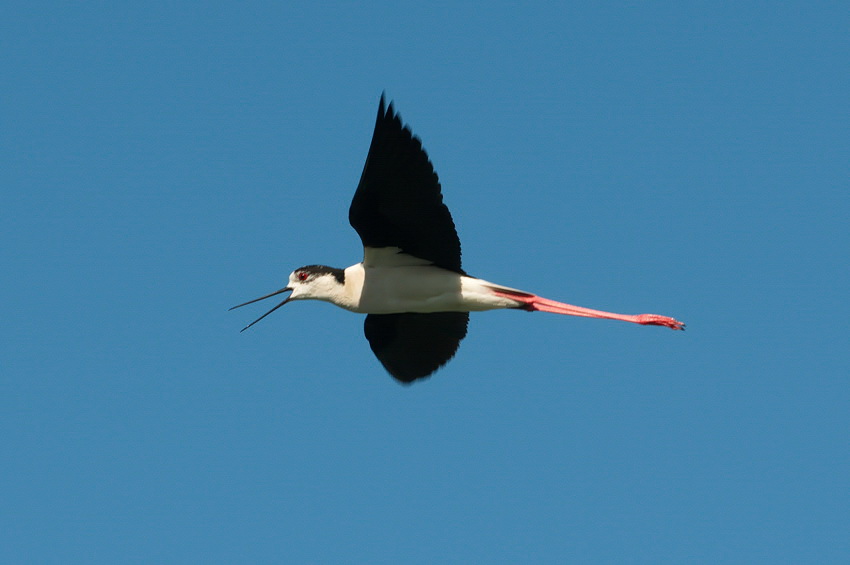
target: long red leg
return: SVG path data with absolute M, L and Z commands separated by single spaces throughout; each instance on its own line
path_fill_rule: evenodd
M 513 293 L 497 289 L 492 290 L 498 296 L 508 298 L 524 304 L 525 309 L 532 311 L 540 311 L 568 315 L 596 318 L 618 320 L 645 325 L 655 325 L 668 327 L 675 330 L 685 330 L 685 324 L 673 318 L 654 314 L 626 315 L 591 309 L 567 304 L 548 299 L 531 294 L 519 293 Z

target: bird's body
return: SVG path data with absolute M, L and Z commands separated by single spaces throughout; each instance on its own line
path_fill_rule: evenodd
M 651 314 L 625 315 L 589 309 L 558 302 L 470 276 L 461 269 L 460 243 L 448 208 L 443 204 L 440 184 L 420 141 L 403 124 L 391 105 L 386 109 L 382 95 L 372 142 L 362 176 L 349 212 L 350 222 L 359 234 L 364 246 L 364 260 L 343 270 L 315 264 L 292 271 L 286 288 L 234 307 L 240 307 L 291 290 L 286 299 L 244 329 L 249 327 L 287 302 L 310 299 L 326 301 L 352 312 L 366 314 L 365 332 L 373 351 L 392 376 L 405 383 L 429 376 L 452 357 L 466 334 L 469 312 L 497 309 L 516 309 L 620 320 L 646 325 L 659 325 L 682 330 L 685 325 L 672 318 Z
M 493 309 L 517 307 L 517 302 L 494 294 L 491 289 L 504 287 L 427 264 L 416 264 L 416 258 L 394 253 L 396 257 L 392 260 L 402 263 L 389 266 L 383 263 L 371 264 L 367 260 L 344 269 L 344 282 L 341 286 L 337 283 L 309 297 L 327 301 L 356 313 L 371 314 L 458 312 L 484 311 Z M 295 295 L 292 300 L 299 300 L 302 295 Z M 386 248 L 391 252 L 395 252 L 395 248 Z M 408 258 L 412 261 L 403 261 Z

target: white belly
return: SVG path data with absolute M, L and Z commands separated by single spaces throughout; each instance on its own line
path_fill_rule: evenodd
M 428 265 L 412 266 L 365 267 L 360 263 L 346 269 L 346 286 L 363 287 L 359 298 L 352 296 L 351 306 L 343 306 L 358 313 L 384 314 L 411 312 L 425 313 L 455 311 L 478 311 L 516 307 L 518 303 L 507 298 L 495 296 L 487 285 L 498 287 L 484 281 Z

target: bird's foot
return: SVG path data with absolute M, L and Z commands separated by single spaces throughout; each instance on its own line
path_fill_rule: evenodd
M 642 314 L 637 316 L 636 317 L 636 323 L 644 325 L 656 325 L 668 327 L 674 330 L 685 330 L 685 324 L 675 319 L 670 317 L 652 314 Z

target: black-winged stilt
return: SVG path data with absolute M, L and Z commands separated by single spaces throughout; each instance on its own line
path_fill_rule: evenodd
M 286 287 L 265 296 L 234 306 L 231 310 L 289 291 L 287 298 L 241 331 L 247 329 L 287 302 L 310 299 L 327 301 L 353 312 L 366 314 L 365 334 L 374 353 L 389 373 L 400 382 L 407 383 L 429 376 L 452 358 L 466 334 L 469 312 L 506 308 L 618 320 L 645 325 L 659 325 L 682 331 L 684 324 L 670 317 L 651 314 L 623 315 L 566 304 L 469 276 L 462 270 L 460 244 L 450 212 L 443 202 L 439 180 L 421 143 L 402 122 L 391 101 L 387 109 L 382 94 L 372 141 L 360 181 L 349 210 L 349 222 L 360 235 L 364 248 L 364 260 L 345 269 L 316 265 L 301 267 L 291 273 Z

